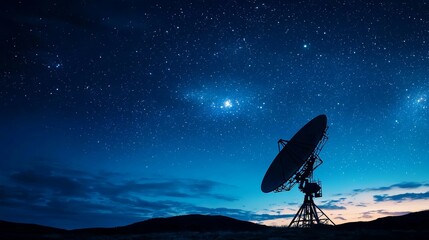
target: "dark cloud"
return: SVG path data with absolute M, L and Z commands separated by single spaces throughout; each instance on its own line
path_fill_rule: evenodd
M 346 209 L 346 207 L 333 204 L 326 204 L 324 205 L 319 205 L 319 208 L 323 209 L 332 210 L 342 210 Z
M 297 205 L 300 203 L 296 202 L 289 202 L 291 203 L 287 203 L 285 204 L 292 206 L 293 205 Z
M 25 186 L 43 190 L 49 190 L 55 193 L 64 196 L 71 196 L 81 194 L 88 194 L 87 184 L 86 180 L 73 178 L 66 176 L 56 175 L 51 172 L 45 172 L 37 170 L 28 170 L 26 171 L 16 172 L 11 174 L 9 177 L 11 181 L 22 186 Z
M 367 219 L 372 219 L 377 216 L 381 214 L 381 215 L 390 216 L 397 216 L 404 215 L 409 213 L 411 212 L 399 212 L 387 211 L 383 209 L 379 209 L 381 210 L 376 210 L 363 212 L 360 218 Z
M 367 207 L 367 205 L 363 203 L 358 203 L 360 204 L 355 204 L 355 206 L 362 207 Z
M 147 179 L 130 180 L 122 176 L 124 180 L 118 180 L 119 176 L 115 174 L 90 174 L 85 172 L 49 167 L 36 167 L 32 169 L 13 172 L 7 176 L 7 184 L 0 185 L 0 218 L 9 220 L 22 221 L 29 221 L 37 216 L 41 218 L 48 217 L 51 222 L 44 223 L 56 226 L 62 226 L 58 223 L 66 221 L 65 225 L 73 228 L 87 226 L 111 226 L 122 225 L 136 221 L 154 217 L 170 216 L 198 212 L 202 214 L 221 214 L 244 219 L 253 216 L 251 212 L 237 210 L 201 208 L 189 203 L 194 199 L 211 199 L 230 202 L 237 198 L 216 192 L 216 188 L 229 186 L 225 184 L 208 180 L 190 179 Z M 21 209 L 19 214 L 8 214 L 17 208 Z M 81 219 L 92 219 L 96 218 L 98 222 L 86 221 Z M 255 220 L 264 218 L 254 214 Z
M 234 201 L 237 199 L 230 196 L 214 193 L 215 189 L 219 187 L 228 185 L 208 180 L 186 179 L 148 179 L 132 180 L 112 181 L 108 175 L 104 176 L 100 175 L 92 175 L 88 173 L 56 169 L 52 169 L 46 170 L 35 169 L 15 172 L 9 175 L 10 182 L 15 186 L 25 188 L 29 191 L 33 190 L 35 191 L 53 194 L 59 197 L 86 197 L 96 194 L 107 197 L 135 194 L 145 197 L 162 197 L 185 198 L 210 198 L 227 201 Z
M 347 199 L 344 197 L 342 197 L 342 198 L 330 200 L 324 200 L 320 202 L 323 203 L 337 203 L 342 202 Z
M 338 198 L 340 199 L 330 200 L 325 200 L 321 202 L 323 203 L 322 205 L 318 205 L 318 207 L 322 209 L 335 210 L 342 210 L 347 208 L 345 207 L 337 204 L 341 204 L 346 198 Z
M 380 195 L 374 195 L 374 199 L 376 202 L 393 201 L 402 202 L 400 201 L 415 200 L 422 200 L 429 199 L 429 192 L 426 192 L 422 193 L 406 193 L 394 195 L 386 195 L 388 194 Z
M 147 197 L 163 197 L 161 196 L 179 198 L 210 198 L 228 201 L 235 201 L 236 198 L 220 194 L 212 193 L 216 188 L 228 185 L 208 180 L 182 179 L 162 179 L 158 180 L 148 179 L 137 181 L 135 180 L 112 184 L 113 183 L 102 184 L 93 190 L 97 191 L 101 194 L 114 195 L 128 194 L 132 193 L 137 194 L 141 194 Z
M 388 186 L 373 188 L 354 189 L 353 192 L 354 193 L 368 192 L 375 191 L 385 191 L 390 190 L 395 188 L 408 189 L 414 189 L 425 186 L 429 186 L 429 184 L 416 182 L 404 182 L 396 184 L 395 184 Z

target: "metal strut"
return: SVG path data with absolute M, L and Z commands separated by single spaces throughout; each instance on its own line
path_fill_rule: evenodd
M 289 225 L 289 229 L 291 227 L 310 228 L 314 226 L 319 224 L 330 225 L 336 225 L 318 206 L 316 206 L 313 200 L 313 196 L 306 194 L 305 199 L 304 197 L 304 202 L 293 219 Z

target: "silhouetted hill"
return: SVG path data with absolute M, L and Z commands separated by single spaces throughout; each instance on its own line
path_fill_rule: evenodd
M 401 216 L 393 216 L 380 218 L 372 221 L 366 222 L 354 222 L 342 224 L 337 226 L 337 228 L 342 229 L 384 229 L 407 230 L 429 230 L 429 210 L 424 211 L 411 213 Z
M 133 224 L 120 228 L 121 230 L 130 231 L 140 231 L 144 229 L 144 231 L 159 232 L 186 231 L 250 231 L 261 230 L 267 228 L 267 226 L 257 224 L 245 221 L 243 221 L 223 216 L 195 215 L 184 215 L 186 216 L 181 216 L 166 218 L 157 218 Z
M 67 231 L 62 229 L 50 227 L 34 224 L 19 223 L 3 221 L 0 220 L 0 239 L 44 239 L 43 235 L 44 236 L 49 235 L 61 235 L 66 233 Z
M 345 239 L 349 240 L 358 239 L 388 239 L 392 240 L 401 239 L 427 239 L 429 232 L 429 210 L 395 217 L 387 217 L 368 222 L 357 222 L 328 227 L 322 227 L 311 229 L 300 229 L 274 228 L 222 216 L 194 215 L 189 215 L 165 218 L 155 218 L 125 226 L 112 228 L 93 228 L 70 230 L 66 230 L 32 224 L 25 224 L 0 221 L 0 240 L 13 239 L 86 239 L 90 240 L 103 239 L 117 239 L 121 240 L 140 239 L 238 239 L 246 240 L 253 239 L 269 239 L 273 238 L 292 239 L 320 239 L 320 236 L 324 236 L 328 239 Z
M 62 233 L 66 232 L 66 230 L 50 227 L 34 224 L 19 223 L 3 221 L 0 220 L 0 231 L 1 233 L 14 232 L 23 232 L 31 234 L 38 234 L 57 233 Z
M 235 219 L 223 216 L 201 215 L 183 215 L 185 216 L 180 216 L 165 218 L 156 218 L 147 220 L 122 227 L 110 228 L 94 228 L 73 230 L 73 232 L 78 233 L 103 234 L 122 234 L 126 233 L 131 234 L 156 233 L 167 232 L 205 232 L 228 231 L 256 231 L 270 228 L 270 227 L 249 222 Z

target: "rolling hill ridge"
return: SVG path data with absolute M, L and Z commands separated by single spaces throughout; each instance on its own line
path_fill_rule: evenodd
M 267 234 L 276 236 L 280 234 L 299 234 L 297 235 L 290 235 L 291 239 L 303 233 L 305 237 L 308 232 L 300 229 L 276 228 L 239 220 L 224 216 L 202 215 L 186 215 L 164 218 L 154 218 L 124 226 L 109 228 L 88 228 L 71 230 L 67 230 L 33 224 L 16 223 L 4 221 L 0 221 L 0 239 L 91 239 L 103 236 L 119 239 L 129 236 L 144 236 L 148 234 L 169 234 L 173 236 L 176 234 L 193 232 L 206 234 L 219 232 L 240 233 L 246 233 L 250 236 L 256 235 L 264 237 Z M 367 222 L 357 222 L 347 223 L 322 229 L 325 234 L 338 234 L 346 232 L 352 237 L 357 233 L 361 234 L 365 232 L 377 231 L 395 237 L 399 236 L 397 231 L 393 236 L 391 230 L 399 230 L 403 232 L 415 231 L 417 237 L 422 236 L 426 237 L 429 232 L 429 210 L 399 216 L 386 217 Z

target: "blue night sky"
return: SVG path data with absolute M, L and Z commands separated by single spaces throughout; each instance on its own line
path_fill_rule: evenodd
M 429 202 L 429 3 L 425 1 L 329 1 L 325 3 L 310 1 L 202 1 L 8 1 L 0 3 L 1 32 L 0 53 L 0 219 L 69 228 L 123 225 L 154 217 L 162 217 L 193 213 L 222 215 L 272 225 L 286 225 L 299 208 L 304 196 L 296 187 L 289 192 L 263 194 L 260 189 L 261 180 L 277 151 L 277 140 L 289 138 L 309 120 L 320 114 L 328 115 L 329 139 L 320 155 L 325 163 L 316 170 L 315 177 L 322 181 L 324 197 L 314 200 L 334 222 L 360 221 L 426 209 Z

